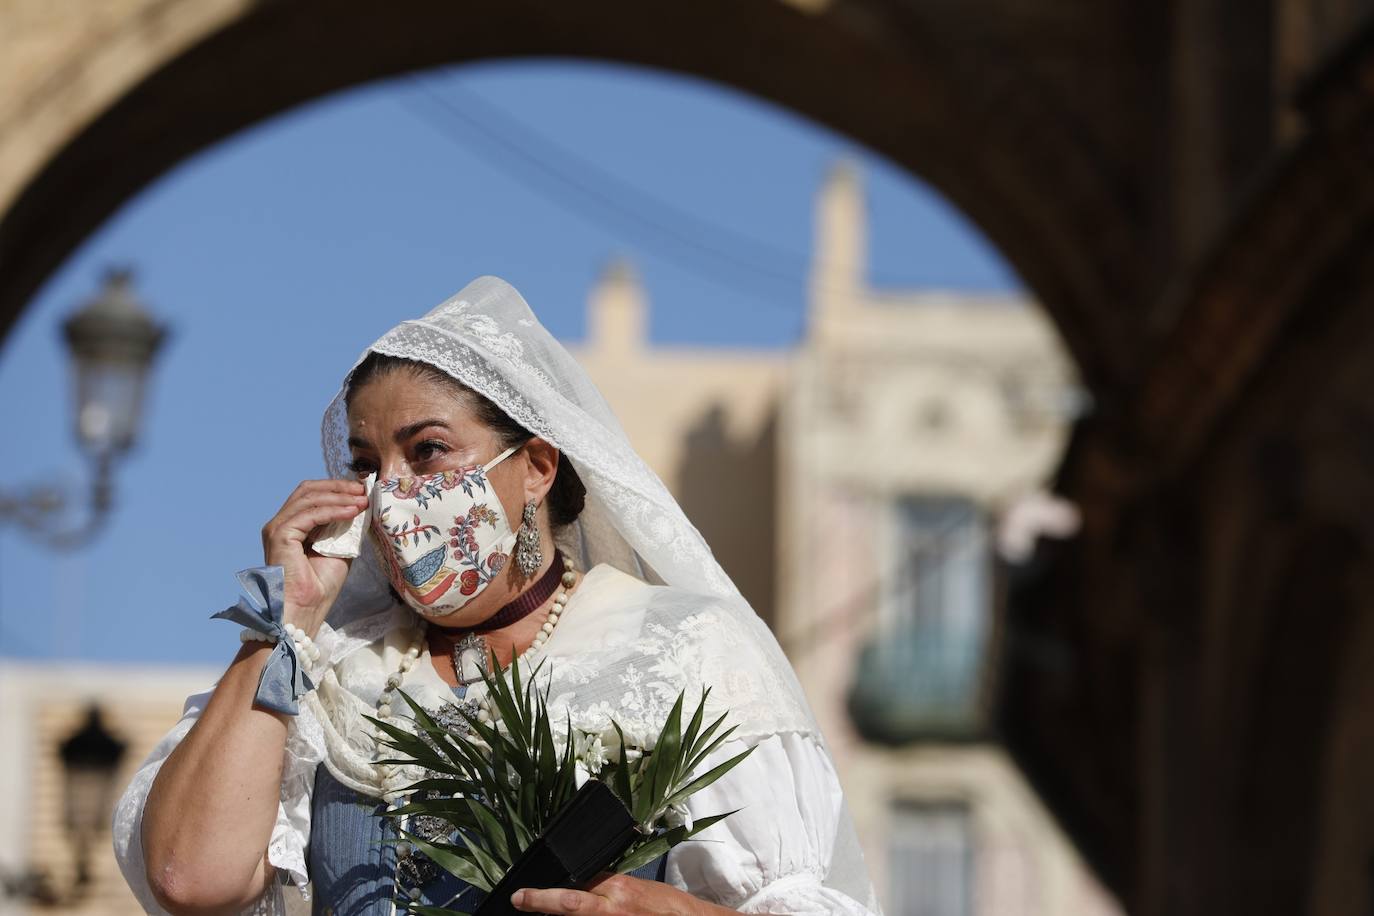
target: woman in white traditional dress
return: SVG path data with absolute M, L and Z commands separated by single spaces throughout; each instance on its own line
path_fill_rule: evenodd
M 754 752 L 726 776 L 688 800 L 688 818 L 741 809 L 635 874 L 602 878 L 579 890 L 521 890 L 512 899 L 519 910 L 548 913 L 872 913 L 878 910 L 832 763 L 795 678 L 771 634 L 742 598 L 658 478 L 641 462 L 592 382 L 505 281 L 483 276 L 420 319 L 399 324 L 363 353 L 325 414 L 322 437 L 329 479 L 303 482 L 262 530 L 266 566 L 239 574 L 250 598 L 221 615 L 245 624 L 243 647 L 212 691 L 189 698 L 184 716 L 141 767 L 119 803 L 114 824 L 117 857 L 130 886 L 150 913 L 284 912 L 283 886 L 295 883 L 317 913 L 358 916 L 393 913 L 410 901 L 472 908 L 464 886 L 408 847 L 379 813 L 408 782 L 407 775 L 386 764 L 367 716 L 399 717 L 398 688 L 440 715 L 462 704 L 485 716 L 480 661 L 493 650 L 501 663 L 548 673 L 551 706 L 592 730 L 615 721 L 646 729 L 662 723 L 675 697 L 711 687 L 708 714 L 726 713 L 738 729 L 704 766 L 753 746 Z

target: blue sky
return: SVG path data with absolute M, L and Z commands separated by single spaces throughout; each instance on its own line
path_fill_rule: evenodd
M 842 155 L 857 159 L 863 168 L 871 217 L 872 278 L 881 286 L 1008 289 L 1018 282 L 978 233 L 926 186 L 850 142 L 791 113 L 717 85 L 654 71 L 569 61 L 514 61 L 470 66 L 372 84 L 316 101 L 236 135 L 165 174 L 101 227 L 52 277 L 0 347 L 0 458 L 7 469 L 6 490 L 50 479 L 78 488 L 85 472 L 71 436 L 67 362 L 57 334 L 60 319 L 95 291 L 107 264 L 133 265 L 139 293 L 173 331 L 154 373 L 141 443 L 118 470 L 116 514 L 100 541 L 73 555 L 56 555 L 11 529 L 0 529 L 0 657 L 222 664 L 237 650 L 236 628 L 207 618 L 237 597 L 233 571 L 262 562 L 258 530 L 300 479 L 320 476 L 318 417 L 358 352 L 396 321 L 422 313 L 479 274 L 495 273 L 517 285 L 555 335 L 580 338 L 587 291 L 612 257 L 627 256 L 638 266 L 652 303 L 651 337 L 656 342 L 775 348 L 793 345 L 801 334 L 814 193 L 828 168 Z

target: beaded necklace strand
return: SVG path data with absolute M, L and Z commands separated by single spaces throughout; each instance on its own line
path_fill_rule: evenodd
M 512 663 L 523 663 L 542 648 L 554 630 L 566 606 L 571 591 L 579 580 L 573 561 L 560 553 L 563 567 L 558 590 L 540 628 L 529 646 Z M 428 621 L 419 617 L 411 644 L 402 656 L 397 671 L 387 677 L 386 686 L 377 700 L 377 717 L 385 721 L 393 717 L 395 693 L 422 653 L 428 634 Z M 404 781 L 394 765 L 377 763 L 385 800 L 392 802 L 397 798 Z M 469 675 L 463 670 L 459 647 L 455 646 L 452 662 L 462 695 L 466 693 L 466 686 L 480 679 L 480 675 Z M 486 697 L 479 703 L 471 703 L 472 710 L 481 722 L 489 724 L 492 720 L 491 704 Z M 480 644 L 484 669 L 489 658 L 483 639 Z

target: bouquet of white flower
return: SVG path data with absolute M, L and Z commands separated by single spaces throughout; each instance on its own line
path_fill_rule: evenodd
M 426 775 L 409 786 L 410 801 L 386 813 L 401 820 L 401 834 L 438 866 L 489 894 L 478 916 L 513 911 L 509 894 L 520 887 L 575 886 L 606 870 L 624 874 L 652 861 L 733 812 L 692 820 L 685 800 L 727 773 L 750 753 L 751 748 L 694 777 L 694 772 L 735 730 L 724 727 L 725 715 L 705 723 L 706 689 L 684 728 L 682 693 L 657 732 L 641 727 L 628 732 L 613 720 L 603 731 L 575 727 L 570 717 L 556 723 L 547 708 L 547 690 L 538 691 L 533 673 L 523 684 L 517 664 L 504 671 L 493 660 L 494 675 L 483 675 L 495 718 L 484 722 L 472 708 L 458 707 L 458 719 L 447 727 L 402 691 L 413 713 L 414 731 L 369 716 L 397 756 L 382 763 L 423 769 Z M 437 819 L 449 828 L 446 839 L 418 835 L 406 826 L 415 818 Z M 453 915 L 460 911 L 412 905 L 409 911 L 425 916 Z

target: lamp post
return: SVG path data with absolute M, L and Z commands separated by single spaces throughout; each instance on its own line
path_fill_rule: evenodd
M 90 857 L 91 846 L 109 825 L 117 772 L 127 745 L 106 731 L 99 706 L 92 703 L 88 708 L 83 725 L 60 745 L 59 753 L 64 773 L 64 820 L 68 837 L 72 844 L 76 869 L 75 884 L 78 895 L 91 881 Z
M 39 539 L 62 549 L 84 545 L 104 526 L 113 502 L 113 465 L 135 443 L 141 418 L 147 374 L 167 332 L 151 316 L 133 293 L 131 272 L 126 269 L 110 270 L 100 293 L 64 321 L 63 332 L 72 362 L 75 402 L 75 430 L 78 443 L 92 464 L 92 476 L 84 523 L 62 522 L 69 509 L 67 497 L 52 485 L 26 488 L 13 492 L 0 491 L 0 520 L 15 521 Z
M 99 706 L 91 703 L 80 726 L 58 745 L 58 757 L 62 763 L 62 823 L 70 843 L 75 873 L 70 884 L 58 883 L 49 867 L 32 867 L 13 872 L 0 872 L 0 902 L 7 898 L 43 908 L 71 909 L 85 899 L 91 888 L 91 849 L 109 827 L 115 787 L 126 744 L 107 731 Z
M 84 901 L 92 888 L 91 849 L 109 827 L 120 764 L 126 751 L 126 743 L 106 730 L 100 706 L 93 702 L 88 706 L 83 723 L 57 746 L 57 753 L 62 765 L 63 785 L 63 823 L 72 849 L 74 869 L 73 880 L 68 883 L 57 880 L 50 868 L 41 866 L 10 872 L 0 872 L 0 901 L 7 898 L 23 901 L 36 907 L 69 909 Z

